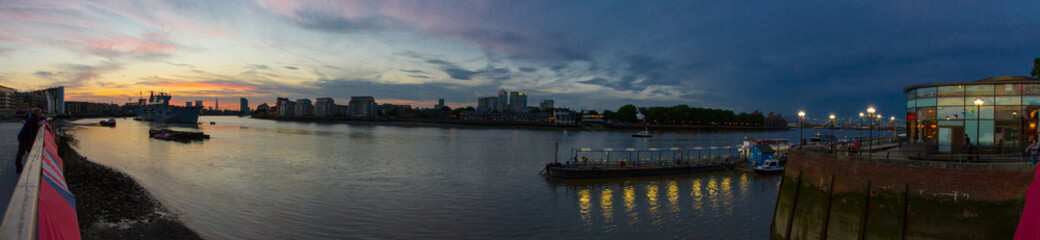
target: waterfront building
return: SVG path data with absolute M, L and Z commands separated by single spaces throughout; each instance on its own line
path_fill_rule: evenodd
M 65 102 L 65 108 L 68 114 L 88 114 L 111 113 L 116 113 L 120 111 L 120 106 L 116 104 L 108 103 L 98 103 L 86 102 L 74 101 Z
M 951 152 L 958 153 L 963 151 L 962 144 L 965 136 L 969 137 L 974 145 L 994 151 L 1013 152 L 1019 151 L 1033 139 L 1037 139 L 1038 111 L 1040 107 L 1040 80 L 1034 78 L 1013 76 L 1002 76 L 967 82 L 957 82 L 922 84 L 906 87 L 903 91 L 906 95 L 906 123 L 908 141 L 912 143 L 922 143 L 928 151 L 947 153 Z M 888 123 L 888 119 L 882 119 L 882 124 Z M 976 100 L 981 100 L 979 105 Z
M 276 104 L 275 108 L 277 113 L 277 116 L 292 116 L 295 112 L 295 102 L 290 101 L 286 98 L 277 98 Z
M 496 110 L 498 103 L 498 98 L 493 96 L 489 97 L 484 97 L 478 98 L 478 104 L 477 111 L 480 112 L 486 113 L 488 112 L 492 112 Z
M 545 99 L 541 101 L 539 105 L 541 111 L 548 111 L 554 108 L 554 102 L 553 100 Z
M 27 92 L 23 94 L 22 105 L 26 108 L 39 107 L 44 110 L 45 113 L 50 114 L 65 114 L 64 88 L 62 85 L 57 87 Z
M 356 97 L 352 97 L 348 104 L 349 113 L 348 115 L 353 118 L 372 118 L 377 116 L 377 105 L 373 97 L 369 96 L 358 96 Z
M 558 125 L 576 125 L 578 122 L 579 114 L 575 112 L 562 110 L 560 111 L 553 111 L 553 122 Z
M 201 100 L 196 100 L 195 102 L 195 106 L 199 107 L 200 109 L 204 108 L 203 103 Z M 143 106 L 143 103 L 142 104 Z
M 248 115 L 250 111 L 248 104 L 248 100 L 245 98 L 240 98 L 240 115 Z
M 517 112 L 523 112 L 527 105 L 527 93 L 517 92 L 513 91 L 515 92 L 510 92 L 510 96 L 509 101 L 510 99 L 509 107 L 512 111 Z
M 507 92 L 503 89 L 502 89 L 498 92 L 497 103 L 496 107 L 497 106 L 494 110 L 501 112 L 504 112 L 507 108 L 508 107 L 509 99 L 507 96 Z
M 314 106 L 310 100 L 308 99 L 298 99 L 296 102 L 294 112 L 294 116 L 312 116 L 314 112 Z
M 186 107 L 191 107 L 193 106 L 193 102 L 189 101 L 186 101 L 185 106 Z
M 314 115 L 323 117 L 328 116 L 332 116 L 336 115 L 336 107 L 334 99 L 326 97 L 324 98 L 317 98 L 314 107 Z
M 20 104 L 19 98 L 17 97 L 15 89 L 4 86 L 0 86 L 0 117 L 9 117 L 14 116 Z

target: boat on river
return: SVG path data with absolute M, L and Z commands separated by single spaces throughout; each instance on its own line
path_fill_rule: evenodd
M 194 124 L 198 122 L 198 118 L 202 110 L 202 106 L 178 106 L 170 105 L 171 95 L 160 92 L 159 95 L 151 94 L 147 104 L 142 105 L 137 109 L 137 114 L 140 119 L 146 121 L 151 121 L 173 123 L 189 123 Z
M 632 137 L 652 137 L 652 136 L 648 131 L 648 129 L 646 129 L 643 131 L 632 134 Z
M 542 175 L 549 178 L 574 179 L 619 178 L 688 174 L 702 172 L 722 171 L 732 169 L 741 158 L 734 156 L 736 147 L 721 147 L 667 148 L 646 148 L 642 149 L 632 148 L 615 149 L 611 148 L 602 148 L 598 149 L 586 148 L 572 149 L 571 158 L 564 162 L 556 162 L 547 164 L 543 170 Z
M 780 163 L 780 161 L 774 158 L 770 158 L 762 162 L 764 163 L 753 167 L 754 172 L 761 174 L 783 173 L 784 167 Z
M 101 126 L 114 127 L 116 126 L 116 120 L 113 118 L 111 118 L 106 121 L 103 120 L 99 122 Z
M 176 131 L 168 129 L 163 129 L 159 130 L 149 130 L 149 137 L 161 140 L 176 141 L 187 141 L 209 139 L 210 137 L 209 135 L 198 132 L 190 132 Z

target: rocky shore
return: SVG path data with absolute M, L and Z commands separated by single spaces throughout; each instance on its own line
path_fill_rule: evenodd
M 78 154 L 70 145 L 76 143 L 69 131 L 58 130 L 59 153 L 64 161 L 66 177 L 71 192 L 76 196 L 77 212 L 80 231 L 83 239 L 202 239 L 197 233 L 187 227 L 150 195 L 148 191 L 141 186 L 131 177 L 114 169 L 92 162 Z

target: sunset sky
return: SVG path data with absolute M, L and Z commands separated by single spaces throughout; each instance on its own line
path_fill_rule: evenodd
M 902 114 L 906 105 L 901 88 L 920 83 L 976 80 L 992 76 L 1029 74 L 1033 58 L 1040 56 L 1040 1 L 911 1 L 903 0 L 857 1 L 290 1 L 273 0 L 185 1 L 180 0 L 110 1 L 0 1 L 0 85 L 26 90 L 65 85 L 67 101 L 124 102 L 150 90 L 172 92 L 175 103 L 220 98 L 223 108 L 237 109 L 238 97 L 248 98 L 253 106 L 281 97 L 300 98 L 332 97 L 344 105 L 350 96 L 372 95 L 381 103 L 411 104 L 415 107 L 430 107 L 441 97 L 454 107 L 475 105 L 478 97 L 495 95 L 499 89 L 527 91 L 532 107 L 541 99 L 554 99 L 557 105 L 574 108 L 615 109 L 626 103 L 648 106 L 683 104 L 743 111 L 764 110 L 792 115 L 802 108 L 818 119 L 831 112 L 848 116 L 874 104 L 885 115 Z

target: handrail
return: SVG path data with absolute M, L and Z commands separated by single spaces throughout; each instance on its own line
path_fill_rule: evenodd
M 41 167 L 44 149 L 45 128 L 44 125 L 39 128 L 32 148 L 27 159 L 4 215 L 2 223 L 0 223 L 0 239 L 9 239 L 30 240 L 36 238 L 37 218 L 37 207 L 40 187 L 41 173 Z

